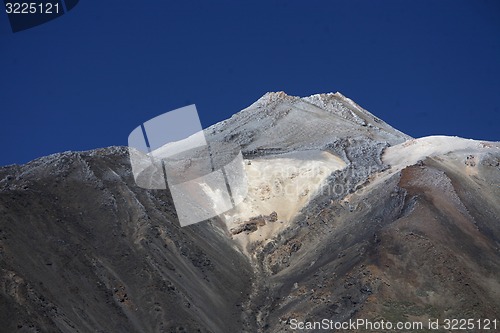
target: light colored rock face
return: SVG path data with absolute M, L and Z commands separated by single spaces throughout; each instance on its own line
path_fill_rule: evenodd
M 135 185 L 126 148 L 115 147 L 87 152 L 54 154 L 23 165 L 0 168 L 0 331 L 77 332 L 290 332 L 290 319 L 343 321 L 360 318 L 395 322 L 407 318 L 426 322 L 430 318 L 498 318 L 500 314 L 500 161 L 499 144 L 445 137 L 411 138 L 394 129 L 339 93 L 298 98 L 281 93 L 268 93 L 245 110 L 205 130 L 208 144 L 223 147 L 213 156 L 217 168 L 234 159 L 234 147 L 242 148 L 250 193 L 242 204 L 219 218 L 180 228 L 169 191 L 144 190 Z M 180 160 L 176 167 L 190 168 Z
M 276 221 L 270 221 L 258 227 L 258 232 L 241 232 L 234 236 L 244 250 L 252 242 L 269 240 L 289 226 L 296 216 L 325 185 L 326 179 L 335 171 L 345 168 L 346 164 L 342 159 L 328 152 L 312 150 L 280 154 L 282 155 L 277 156 L 247 160 L 246 167 L 246 173 L 248 180 L 248 193 L 244 201 L 231 211 L 223 214 L 223 218 L 229 230 L 237 228 L 243 224 L 258 216 L 267 216 L 276 213 Z

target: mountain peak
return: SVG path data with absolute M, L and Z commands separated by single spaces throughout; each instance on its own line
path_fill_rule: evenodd
M 250 106 L 251 107 L 263 107 L 271 104 L 277 102 L 288 101 L 286 100 L 291 101 L 298 98 L 298 97 L 288 95 L 283 91 L 279 91 L 275 92 L 268 92 L 266 93 Z
M 305 100 L 314 99 L 323 101 L 327 103 L 333 99 L 344 100 L 353 102 L 347 98 L 339 92 L 333 93 L 333 92 L 314 94 L 309 96 L 303 97 L 290 95 L 283 91 L 275 91 L 277 92 L 270 91 L 272 92 L 267 92 L 261 97 L 252 105 L 258 106 L 262 106 L 277 102 L 290 101 Z
M 243 152 L 265 151 L 269 153 L 280 153 L 299 150 L 321 149 L 347 138 L 364 138 L 371 141 L 386 142 L 390 145 L 398 144 L 412 138 L 407 135 L 395 129 L 338 92 L 334 93 L 315 94 L 307 97 L 291 96 L 282 91 L 277 92 L 268 92 L 251 105 L 224 121 L 214 125 L 207 130 L 209 141 L 232 141 L 242 147 Z

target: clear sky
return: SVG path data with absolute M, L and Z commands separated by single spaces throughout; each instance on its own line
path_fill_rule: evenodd
M 500 118 L 500 1 L 495 0 L 343 1 L 253 1 L 81 0 L 73 10 L 51 22 L 15 34 L 9 31 L 5 14 L 0 15 L 0 136 L 1 144 L 0 165 L 23 163 L 40 156 L 67 150 L 84 150 L 113 145 L 126 145 L 129 132 L 143 122 L 162 113 L 190 104 L 196 104 L 204 127 L 226 118 L 252 103 L 267 91 L 284 91 L 291 95 L 305 96 L 317 93 L 339 91 L 396 128 L 414 137 L 439 134 L 498 141 Z

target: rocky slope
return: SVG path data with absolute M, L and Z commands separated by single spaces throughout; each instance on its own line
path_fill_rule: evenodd
M 85 152 L 67 152 L 38 159 L 22 166 L 0 167 L 0 332 L 289 332 L 291 320 L 345 320 L 358 318 L 395 321 L 418 320 L 426 322 L 430 318 L 500 318 L 500 144 L 445 137 L 411 138 L 389 126 L 341 94 L 324 94 L 301 98 L 279 93 L 268 93 L 246 109 L 205 131 L 210 143 L 231 143 L 242 148 L 250 193 L 239 207 L 211 220 L 181 228 L 168 190 L 143 190 L 134 184 L 127 148 L 115 147 Z

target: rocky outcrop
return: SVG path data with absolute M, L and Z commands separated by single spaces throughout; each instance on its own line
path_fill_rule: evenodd
M 257 230 L 259 226 L 263 226 L 267 223 L 272 223 L 277 221 L 277 212 L 273 212 L 270 214 L 265 216 L 261 215 L 250 218 L 248 221 L 241 223 L 234 228 L 230 229 L 232 235 L 241 234 L 239 233 L 245 232 L 249 233 Z

